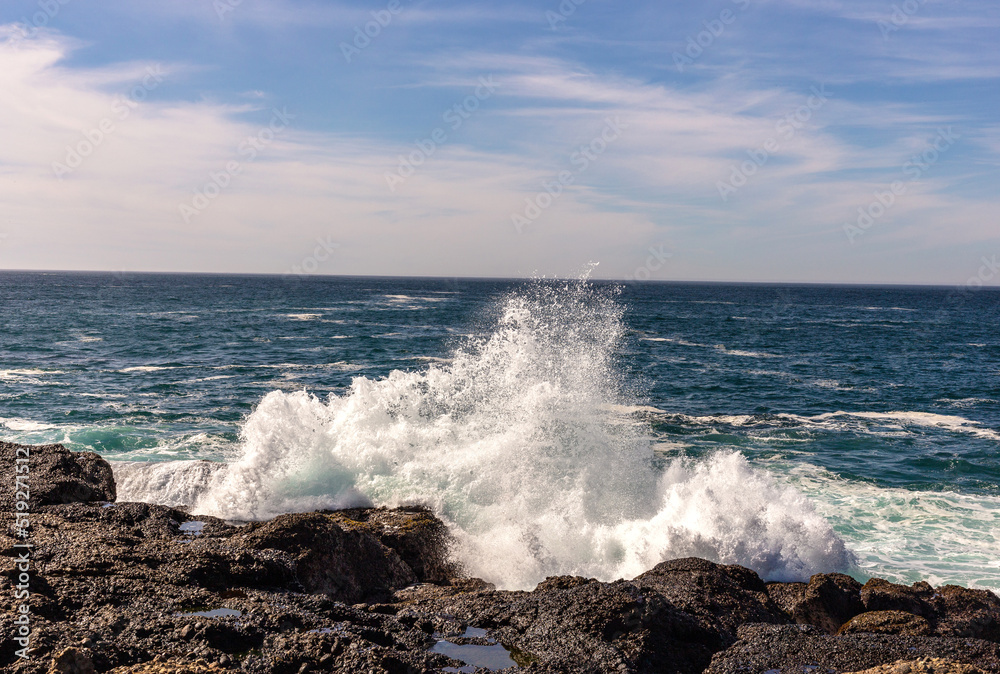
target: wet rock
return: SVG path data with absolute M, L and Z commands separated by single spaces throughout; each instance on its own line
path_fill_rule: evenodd
M 742 674 L 775 670 L 782 672 L 855 672 L 904 660 L 933 657 L 977 666 L 991 672 L 1000 671 L 1000 645 L 985 640 L 869 634 L 828 635 L 809 625 L 780 626 L 770 625 L 745 625 L 739 629 L 739 641 L 727 649 L 715 655 L 705 674 Z
M 696 558 L 688 558 L 663 562 L 632 581 L 639 586 L 654 589 L 673 605 L 697 619 L 704 628 L 718 634 L 722 642 L 728 644 L 735 641 L 738 626 L 749 622 L 783 624 L 791 622 L 782 609 L 771 599 L 763 582 L 755 572 L 739 565 L 722 565 Z
M 970 589 L 950 585 L 937 588 L 933 597 L 935 633 L 942 636 L 970 637 L 1000 642 L 1000 597 L 990 591 Z
M 112 470 L 108 462 L 94 452 L 71 452 L 61 445 L 29 446 L 0 442 L 0 468 L 4 475 L 14 475 L 19 466 L 26 466 L 30 496 L 28 502 L 32 511 L 41 506 L 63 503 L 102 501 L 114 501 L 116 497 L 116 488 Z M 0 491 L 0 511 L 11 512 L 15 501 L 16 490 L 5 488 Z M 17 462 L 19 458 L 28 458 L 27 462 Z
M 931 625 L 927 619 L 913 614 L 900 611 L 874 611 L 860 614 L 847 622 L 839 629 L 838 634 L 867 633 L 893 634 L 911 636 L 929 636 L 933 631 Z
M 334 518 L 322 513 L 282 515 L 266 523 L 252 525 L 235 537 L 237 545 L 254 550 L 272 549 L 288 553 L 294 561 L 296 577 L 304 592 L 325 594 L 333 598 L 350 603 L 389 597 L 394 589 L 401 588 L 417 582 L 417 575 L 398 556 L 369 533 L 359 530 L 346 530 L 337 524 Z
M 919 582 L 909 586 L 895 584 L 879 578 L 871 578 L 861 589 L 860 595 L 866 611 L 902 611 L 929 618 L 933 618 L 935 612 L 932 605 L 932 601 L 934 594 L 933 588 L 926 582 Z
M 791 601 L 790 613 L 796 623 L 814 625 L 829 634 L 836 634 L 841 626 L 855 616 L 866 610 L 860 594 L 862 587 L 860 583 L 849 576 L 837 573 L 812 575 L 800 599 Z
M 460 623 L 490 630 L 491 635 L 510 650 L 515 662 L 534 667 L 533 671 L 586 672 L 670 672 L 686 674 L 700 672 L 708 665 L 712 653 L 723 646 L 719 633 L 701 625 L 698 620 L 675 607 L 655 589 L 626 581 L 607 583 L 572 577 L 548 578 L 534 592 L 485 591 L 455 594 L 444 598 L 410 604 L 399 610 L 399 619 L 416 623 L 431 616 L 450 616 Z
M 767 582 L 766 587 L 767 593 L 774 603 L 778 606 L 791 618 L 795 607 L 804 600 L 808 583 L 800 582 Z
M 408 506 L 399 509 L 377 508 L 352 509 L 330 512 L 330 516 L 342 527 L 350 531 L 360 530 L 372 535 L 384 545 L 397 553 L 404 563 L 411 568 L 420 582 L 429 583 L 447 584 L 449 580 L 460 575 L 460 569 L 450 558 L 451 538 L 446 526 L 424 506 Z

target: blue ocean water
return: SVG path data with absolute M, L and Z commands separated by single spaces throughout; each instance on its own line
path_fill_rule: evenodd
M 353 278 L 0 272 L 0 438 L 27 443 L 61 442 L 73 449 L 97 451 L 116 464 L 122 497 L 185 504 L 205 512 L 244 520 L 290 510 L 365 502 L 425 501 L 441 512 L 459 538 L 458 554 L 470 569 L 504 586 L 526 587 L 552 572 L 612 577 L 639 573 L 662 557 L 691 554 L 744 563 L 773 578 L 800 577 L 837 566 L 854 574 L 1000 588 L 1000 291 L 987 289 Z

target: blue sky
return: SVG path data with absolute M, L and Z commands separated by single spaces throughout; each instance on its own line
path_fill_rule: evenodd
M 0 268 L 469 276 L 574 275 L 594 261 L 598 277 L 645 279 L 965 284 L 974 279 L 1000 285 L 1000 39 L 1000 6 L 991 1 L 724 0 L 702 3 L 580 1 L 486 4 L 425 0 L 314 3 L 295 0 L 35 0 L 7 0 L 0 9 L 0 134 Z

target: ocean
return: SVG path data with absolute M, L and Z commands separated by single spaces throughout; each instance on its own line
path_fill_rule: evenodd
M 470 572 L 507 588 L 529 588 L 548 575 L 573 574 L 609 579 L 635 576 L 664 559 L 692 555 L 749 566 L 768 579 L 791 580 L 833 570 L 909 583 L 919 580 L 1000 590 L 1000 293 L 997 289 L 646 283 L 569 280 L 497 280 L 2 272 L 0 276 L 0 439 L 24 443 L 60 442 L 72 449 L 97 451 L 114 464 L 120 499 L 190 506 L 194 512 L 236 520 L 260 519 L 287 512 L 368 504 L 426 503 L 447 522 L 455 536 L 454 554 Z

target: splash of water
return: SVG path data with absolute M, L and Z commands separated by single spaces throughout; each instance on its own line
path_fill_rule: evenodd
M 240 456 L 212 476 L 194 504 L 196 512 L 238 519 L 259 519 L 285 512 L 373 503 L 391 505 L 416 502 L 428 503 L 450 526 L 457 541 L 455 554 L 469 572 L 508 588 L 529 588 L 548 575 L 570 573 L 609 579 L 635 576 L 664 559 L 688 555 L 747 565 L 770 579 L 800 579 L 814 572 L 844 568 L 849 556 L 841 542 L 802 496 L 749 466 L 741 454 L 721 454 L 700 463 L 676 461 L 665 470 L 656 467 L 647 430 L 614 410 L 631 403 L 613 357 L 625 333 L 622 306 L 614 289 L 597 288 L 586 282 L 537 282 L 503 299 L 495 328 L 487 337 L 470 339 L 450 360 L 416 372 L 395 372 L 381 380 L 356 377 L 349 392 L 323 401 L 307 393 L 271 392 L 245 423 Z

